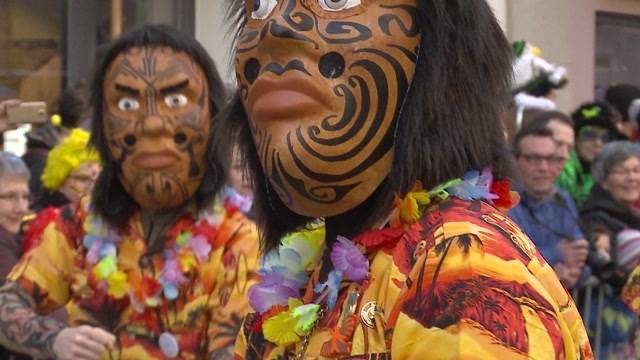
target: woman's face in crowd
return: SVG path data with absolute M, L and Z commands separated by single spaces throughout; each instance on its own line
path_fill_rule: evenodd
M 78 167 L 78 168 L 71 172 L 60 188 L 59 191 L 65 195 L 70 201 L 77 201 L 83 196 L 89 194 L 92 190 L 101 168 L 101 167 L 98 163 L 90 162 L 85 162 Z
M 10 177 L 0 178 L 0 227 L 12 234 L 16 234 L 19 230 L 22 219 L 28 212 L 30 194 L 27 180 L 22 178 Z
M 605 190 L 609 191 L 613 198 L 620 203 L 630 206 L 640 199 L 640 158 L 636 156 L 633 156 L 613 166 L 609 171 L 602 185 Z
M 610 135 L 608 130 L 604 128 L 596 126 L 584 126 L 578 132 L 575 145 L 578 156 L 582 159 L 588 162 L 593 162 L 596 157 L 603 148 L 606 143 L 610 141 Z
M 359 0 L 339 1 L 317 0 L 245 0 L 247 23 L 237 45 L 236 70 L 243 102 L 248 115 L 254 140 L 264 171 L 281 200 L 293 211 L 308 216 L 330 216 L 340 214 L 357 206 L 373 193 L 390 171 L 393 155 L 394 124 L 414 74 L 417 48 L 420 38 L 416 0 Z

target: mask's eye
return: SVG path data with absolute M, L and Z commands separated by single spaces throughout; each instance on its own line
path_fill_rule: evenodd
M 253 9 L 251 15 L 253 19 L 258 19 L 262 20 L 268 17 L 277 4 L 277 0 L 254 0 Z
M 170 94 L 165 97 L 165 101 L 166 105 L 170 108 L 178 108 L 183 107 L 188 104 L 188 100 L 186 96 L 182 94 Z
M 118 102 L 118 107 L 122 112 L 134 111 L 138 109 L 140 105 L 138 101 L 134 99 L 124 97 L 126 98 L 121 98 Z
M 361 0 L 318 0 L 320 7 L 325 10 L 330 11 L 339 11 L 352 8 L 361 4 Z

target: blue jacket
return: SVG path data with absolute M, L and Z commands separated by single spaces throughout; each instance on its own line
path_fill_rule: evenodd
M 574 200 L 563 190 L 555 188 L 554 194 L 545 200 L 537 201 L 531 198 L 521 189 L 516 189 L 520 195 L 521 199 L 520 203 L 510 211 L 509 215 L 533 241 L 551 267 L 564 260 L 556 245 L 563 239 L 573 240 L 585 238 L 579 226 L 578 214 Z

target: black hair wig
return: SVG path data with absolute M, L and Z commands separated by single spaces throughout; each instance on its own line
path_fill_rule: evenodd
M 209 142 L 211 146 L 216 122 L 215 119 L 223 107 L 226 98 L 224 86 L 209 55 L 199 42 L 192 37 L 182 33 L 167 25 L 147 25 L 129 32 L 111 43 L 104 53 L 95 71 L 92 86 L 92 96 L 91 101 L 93 110 L 92 133 L 90 143 L 99 153 L 103 161 L 103 169 L 98 178 L 92 194 L 92 204 L 93 210 L 110 224 L 121 228 L 125 226 L 131 216 L 138 208 L 137 204 L 124 188 L 118 178 L 120 168 L 111 155 L 105 135 L 103 123 L 104 97 L 104 80 L 109 67 L 116 57 L 132 48 L 139 47 L 155 47 L 166 46 L 176 51 L 185 53 L 199 65 L 205 76 L 209 92 L 209 106 L 211 113 L 212 128 Z M 211 201 L 224 182 L 223 169 L 219 160 L 214 151 L 208 151 L 207 156 L 208 167 L 201 184 L 194 195 L 199 207 L 206 205 Z
M 418 23 L 422 34 L 415 74 L 402 111 L 398 119 L 392 168 L 387 178 L 368 200 L 353 210 L 326 220 L 328 242 L 337 234 L 350 236 L 372 226 L 388 214 L 395 194 L 403 194 L 410 190 L 416 180 L 421 180 L 425 188 L 431 188 L 447 180 L 463 176 L 469 170 L 491 166 L 497 178 L 510 177 L 512 169 L 512 160 L 505 141 L 500 120 L 510 95 L 512 51 L 486 0 L 418 0 Z M 235 132 L 239 136 L 238 143 L 244 146 L 244 155 L 254 173 L 255 203 L 256 219 L 262 230 L 263 246 L 266 250 L 277 246 L 283 234 L 301 227 L 310 220 L 289 210 L 275 194 L 266 176 L 260 172 L 261 166 L 239 97 L 237 95 L 225 118 L 229 133 Z M 229 0 L 229 18 L 237 20 L 231 26 L 231 31 L 240 31 L 245 22 L 245 10 L 241 1 Z

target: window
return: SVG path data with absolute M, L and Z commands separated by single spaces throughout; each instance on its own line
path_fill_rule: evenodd
M 637 71 L 637 67 L 640 62 L 640 53 L 638 50 L 640 47 L 640 17 L 618 14 L 599 12 L 596 18 L 596 85 L 602 89 L 617 83 L 629 83 L 640 87 L 640 72 Z

